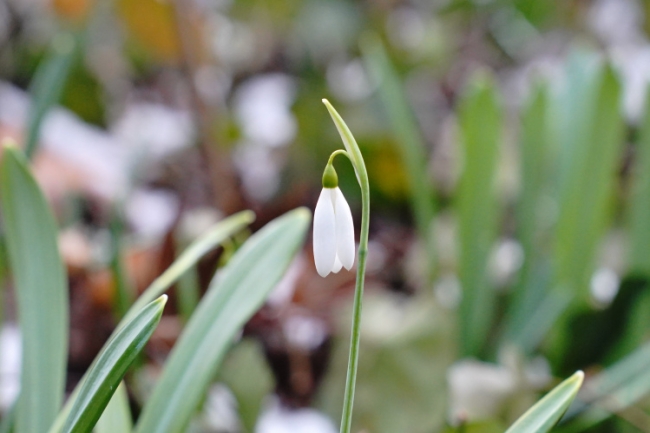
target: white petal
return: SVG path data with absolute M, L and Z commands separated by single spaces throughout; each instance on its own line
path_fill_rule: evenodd
M 336 239 L 335 216 L 332 197 L 333 189 L 323 188 L 318 200 L 314 213 L 313 236 L 314 259 L 317 271 L 323 278 L 330 273 L 335 261 L 336 255 Z
M 339 256 L 336 256 L 334 264 L 332 268 L 332 272 L 334 273 L 338 273 L 342 268 L 342 264 L 338 257 Z
M 335 188 L 333 194 L 335 194 L 336 237 L 337 241 L 336 252 L 343 266 L 348 270 L 353 266 L 355 257 L 354 225 L 350 208 L 342 193 L 339 188 Z

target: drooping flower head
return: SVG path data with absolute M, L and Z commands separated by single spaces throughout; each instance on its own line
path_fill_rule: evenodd
M 338 186 L 338 178 L 331 161 L 326 167 L 323 176 L 323 187 L 314 212 L 313 237 L 314 258 L 317 271 L 323 278 L 331 272 L 338 273 L 344 266 L 348 271 L 353 266 L 355 254 L 354 229 L 351 211 L 349 206 Z

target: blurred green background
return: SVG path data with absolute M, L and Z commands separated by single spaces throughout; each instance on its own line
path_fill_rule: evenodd
M 247 208 L 257 213 L 252 232 L 293 207 L 315 205 L 326 160 L 342 144 L 320 99 L 328 98 L 345 118 L 363 151 L 371 183 L 370 246 L 354 429 L 360 432 L 502 432 L 545 391 L 578 369 L 586 370 L 586 383 L 558 432 L 650 432 L 650 286 L 650 111 L 645 110 L 650 78 L 650 3 L 642 0 L 303 0 L 0 0 L 0 137 L 12 137 L 32 155 L 33 170 L 62 227 L 58 242 L 70 277 L 71 321 L 68 388 L 75 385 L 136 295 L 173 260 L 178 251 L 213 221 Z M 354 272 L 318 278 L 309 241 L 265 306 L 247 324 L 197 413 L 192 432 L 336 432 L 343 397 Z M 126 380 L 131 405 L 137 415 L 169 351 L 213 273 L 244 240 L 243 236 L 205 259 L 175 287 L 172 302 L 138 366 Z M 16 394 L 18 346 L 13 295 L 6 289 L 1 305 L 3 327 L 0 336 L 0 415 L 8 409 Z M 360 223 L 360 194 L 351 165 L 342 159 L 336 161 L 340 185 Z M 12 283 L 3 264 L 0 276 L 7 289 Z

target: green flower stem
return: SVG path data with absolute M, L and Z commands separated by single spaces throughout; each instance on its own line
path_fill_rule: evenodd
M 354 164 L 350 156 L 346 151 L 342 149 L 338 149 L 331 154 L 328 161 L 328 165 L 334 164 L 333 163 L 333 161 L 336 156 L 340 155 L 344 155 Z
M 340 433 L 350 433 L 355 389 L 358 365 L 362 303 L 368 245 L 369 223 L 370 206 L 368 177 L 364 161 L 358 146 L 348 127 L 338 113 L 326 99 L 322 101 L 326 105 L 348 152 L 339 149 L 331 154 L 329 163 L 331 163 L 334 157 L 339 154 L 344 154 L 350 159 L 355 170 L 362 194 L 362 218 L 358 254 L 358 261 L 354 300 L 350 348 Z

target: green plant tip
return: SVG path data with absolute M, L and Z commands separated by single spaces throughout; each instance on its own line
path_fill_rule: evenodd
M 338 177 L 335 169 L 332 164 L 328 163 L 324 171 L 322 179 L 322 184 L 324 188 L 334 188 L 338 187 Z

